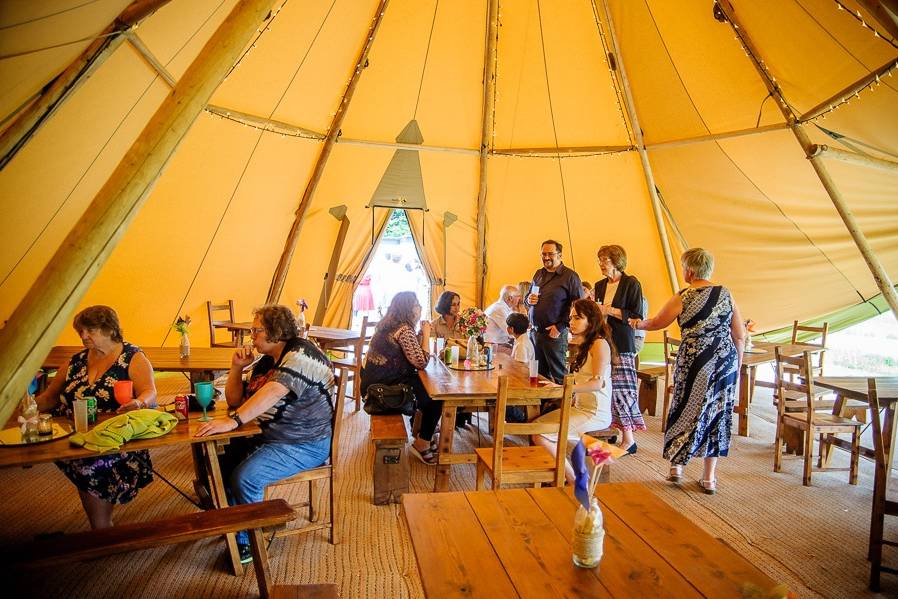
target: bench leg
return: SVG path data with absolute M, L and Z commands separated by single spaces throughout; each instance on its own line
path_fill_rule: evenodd
M 251 548 L 253 556 L 253 563 L 260 595 L 261 599 L 268 599 L 272 586 L 272 582 L 269 565 L 269 560 L 264 535 L 261 529 L 254 529 L 249 531 Z
M 439 446 L 439 456 L 451 453 L 457 407 L 454 405 L 446 405 L 444 402 L 440 427 Z M 434 492 L 444 492 L 448 491 L 449 485 L 450 465 L 445 463 L 437 463 L 436 468 L 434 486 Z

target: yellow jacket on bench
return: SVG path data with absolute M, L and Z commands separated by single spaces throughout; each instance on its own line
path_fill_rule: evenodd
M 97 424 L 94 428 L 85 433 L 77 433 L 70 437 L 71 444 L 81 446 L 92 451 L 102 453 L 119 450 L 123 444 L 131 440 L 159 437 L 171 431 L 177 423 L 177 418 L 170 414 L 152 409 L 140 409 L 121 414 Z

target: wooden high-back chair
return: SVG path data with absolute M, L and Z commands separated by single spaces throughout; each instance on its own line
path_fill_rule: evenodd
M 566 375 L 563 386 L 510 388 L 508 377 L 504 375 L 498 378 L 494 443 L 492 448 L 476 448 L 477 462 L 476 489 L 483 489 L 484 475 L 489 471 L 492 481 L 492 488 L 497 491 L 503 483 L 533 483 L 536 487 L 546 482 L 553 486 L 563 486 L 568 432 L 574 376 Z M 557 422 L 545 423 L 534 422 L 526 423 L 514 423 L 505 421 L 506 407 L 509 402 L 521 399 L 560 400 L 559 417 Z M 504 434 L 525 435 L 557 434 L 557 449 L 555 457 L 543 446 L 533 446 L 503 447 Z
M 345 376 L 335 376 L 333 428 L 329 459 L 327 463 L 321 466 L 307 470 L 268 485 L 264 492 L 264 499 L 268 500 L 270 493 L 274 488 L 308 482 L 308 501 L 291 505 L 297 511 L 303 507 L 308 507 L 308 514 L 309 524 L 304 526 L 289 527 L 272 532 L 271 539 L 329 528 L 329 541 L 332 545 L 337 543 L 338 539 L 335 527 L 336 517 L 335 511 L 336 505 L 334 492 L 336 472 L 338 464 L 338 454 L 342 425 L 346 380 Z M 316 512 L 317 503 L 316 482 L 324 479 L 328 481 L 329 495 L 329 514 L 326 522 L 318 522 L 320 516 Z
M 815 327 L 807 325 L 801 325 L 796 319 L 793 323 L 791 342 L 792 344 L 801 343 L 820 348 L 820 351 L 814 352 L 815 360 L 811 362 L 815 376 L 822 376 L 824 361 L 828 328 L 828 323 L 824 322 L 821 327 Z M 815 342 L 807 341 L 802 341 L 799 337 L 804 337 L 803 333 L 814 333 L 814 340 L 819 336 L 819 340 Z
M 668 418 L 673 390 L 673 374 L 681 341 L 669 335 L 666 329 L 663 334 L 664 336 L 665 382 L 664 399 L 663 399 L 661 427 L 662 432 L 666 431 Z
M 237 334 L 235 331 L 228 331 L 227 326 L 235 323 L 234 307 L 234 301 L 229 299 L 226 303 L 218 304 L 214 304 L 210 301 L 206 301 L 210 338 L 210 347 L 236 347 L 238 343 Z M 229 340 L 225 341 L 217 341 L 216 336 L 216 331 L 222 329 L 226 330 L 229 336 Z M 215 313 L 227 313 L 227 319 L 216 317 Z
M 377 323 L 368 321 L 368 316 L 364 316 L 362 320 L 359 339 L 349 346 L 337 347 L 332 349 L 344 352 L 345 356 L 341 358 L 336 358 L 332 360 L 335 370 L 340 371 L 352 376 L 352 396 L 354 400 L 356 413 L 361 410 L 361 397 L 360 386 L 361 371 L 366 353 L 367 347 Z
M 887 494 L 889 477 L 887 456 L 885 452 L 887 441 L 883 434 L 883 428 L 880 419 L 880 406 L 875 378 L 869 378 L 867 382 L 867 393 L 868 403 L 872 416 L 871 422 L 872 426 L 875 463 L 873 494 L 873 502 L 868 555 L 871 567 L 869 589 L 877 593 L 880 589 L 880 576 L 883 571 L 893 574 L 898 573 L 898 569 L 882 566 L 882 550 L 884 545 L 897 546 L 898 542 L 884 539 L 884 524 L 885 516 L 898 516 L 898 501 L 887 499 Z
M 843 471 L 847 469 L 824 467 L 824 442 L 827 435 L 841 433 L 852 434 L 849 484 L 857 484 L 860 432 L 863 423 L 836 415 L 817 411 L 824 408 L 815 391 L 811 351 L 806 351 L 796 357 L 785 356 L 777 346 L 775 350 L 777 406 L 777 418 L 775 440 L 774 471 L 781 472 L 784 430 L 787 427 L 795 428 L 803 435 L 804 447 L 803 485 L 810 486 L 812 471 L 836 470 Z M 812 454 L 814 437 L 819 434 L 819 453 L 817 468 L 812 468 Z

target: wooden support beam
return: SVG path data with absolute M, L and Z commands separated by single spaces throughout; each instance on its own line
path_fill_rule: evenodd
M 674 140 L 645 144 L 646 149 L 649 150 L 701 143 L 712 141 L 718 141 L 743 136 L 747 136 L 788 129 L 789 125 L 785 123 L 779 123 L 758 127 L 693 137 L 678 140 Z
M 877 286 L 883 294 L 897 320 L 898 318 L 898 295 L 887 273 L 866 238 L 858 223 L 819 155 L 814 154 L 814 145 L 791 109 L 778 85 L 759 62 L 760 54 L 749 33 L 739 21 L 730 0 L 717 0 L 717 4 L 722 10 L 737 37 L 741 40 L 753 65 L 756 69 L 787 121 L 829 196 L 853 240 L 868 266 Z
M 163 79 L 170 88 L 174 88 L 176 83 L 175 79 L 165 67 L 146 46 L 137 34 L 131 30 L 127 30 L 123 34 L 130 44 L 147 64 L 152 69 Z
M 620 46 L 616 33 L 609 5 L 607 0 L 602 0 L 605 18 L 616 58 L 617 72 L 620 78 L 626 108 L 632 127 L 635 139 L 635 145 L 639 154 L 647 187 L 651 200 L 652 209 L 662 249 L 668 277 L 672 293 L 677 293 L 679 286 L 669 240 L 663 218 L 660 200 L 657 193 L 656 185 L 641 129 Z M 595 0 L 591 2 L 595 11 Z
M 340 256 L 341 256 L 350 223 L 348 216 L 346 214 L 346 206 L 342 206 L 342 215 L 339 219 L 340 223 L 335 243 L 332 252 L 318 304 L 312 322 L 315 325 L 322 325 L 327 308 L 330 301 L 334 283 L 336 279 Z
M 594 145 L 590 146 L 573 146 L 551 147 L 535 147 L 513 148 L 494 149 L 490 153 L 494 155 L 523 156 L 544 156 L 573 155 L 614 153 L 625 152 L 634 150 L 634 146 L 608 145 Z
M 104 29 L 72 63 L 46 86 L 37 99 L 18 114 L 13 123 L 0 134 L 0 171 L 4 168 L 70 94 L 117 49 L 123 39 L 121 34 L 168 2 L 168 0 L 137 0 L 129 5 L 109 26 Z
M 343 96 L 339 104 L 312 173 L 295 214 L 295 218 L 287 237 L 283 251 L 273 275 L 267 297 L 267 303 L 276 303 L 280 298 L 292 257 L 296 247 L 306 213 L 322 176 L 336 140 L 341 133 L 340 129 L 360 78 L 362 70 L 366 67 L 368 55 L 375 39 L 388 4 L 390 0 L 380 0 L 371 24 L 365 34 L 366 37 Z
M 479 306 L 485 306 L 485 289 L 488 266 L 486 257 L 487 243 L 486 237 L 488 224 L 486 214 L 488 156 L 493 143 L 493 108 L 495 100 L 496 78 L 496 52 L 499 28 L 498 19 L 498 0 L 489 0 L 487 14 L 485 49 L 483 77 L 481 140 L 479 151 L 479 177 L 476 222 L 477 234 L 477 277 L 475 283 L 475 295 Z
M 272 133 L 319 140 L 325 140 L 325 135 L 316 131 L 279 121 L 258 116 L 227 108 L 214 105 L 208 105 L 205 110 L 211 114 L 237 122 L 272 132 Z
M 812 144 L 810 148 L 811 157 L 831 158 L 858 165 L 894 172 L 898 172 L 898 162 L 881 159 L 835 148 L 825 145 Z
M 841 103 L 847 98 L 857 94 L 870 85 L 878 84 L 881 77 L 885 76 L 894 69 L 898 68 L 898 59 L 891 59 L 880 67 L 857 81 L 850 84 L 829 98 L 824 100 L 798 117 L 798 121 L 803 123 L 812 119 L 831 109 L 832 107 Z
M 866 9 L 875 20 L 879 23 L 882 28 L 886 30 L 893 40 L 898 41 L 898 3 L 894 0 L 857 0 L 859 5 Z
M 43 270 L 0 332 L 0 420 L 5 423 L 39 367 L 80 301 L 122 236 L 178 145 L 268 13 L 275 0 L 239 0 L 217 31 L 213 34 L 172 91 L 165 99 Z

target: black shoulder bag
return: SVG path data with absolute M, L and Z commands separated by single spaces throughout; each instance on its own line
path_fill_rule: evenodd
M 416 408 L 414 391 L 411 386 L 404 384 L 387 385 L 375 382 L 368 387 L 364 405 L 365 412 L 372 415 L 402 414 L 408 416 L 413 416 Z

